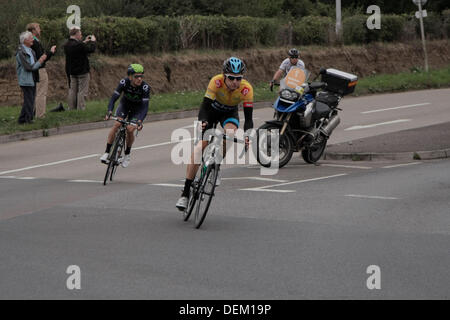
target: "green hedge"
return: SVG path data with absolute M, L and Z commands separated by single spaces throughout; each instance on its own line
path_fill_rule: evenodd
M 280 18 L 205 16 L 192 15 L 179 17 L 157 16 L 150 16 L 139 19 L 135 18 L 105 16 L 92 18 L 86 17 L 82 19 L 82 30 L 84 35 L 95 34 L 98 42 L 98 52 L 109 55 L 151 53 L 174 51 L 182 49 L 243 49 L 258 46 L 319 45 L 329 45 L 334 43 L 334 19 L 324 16 L 307 16 L 295 21 L 291 21 Z M 402 15 L 381 15 L 381 30 L 368 30 L 366 23 L 369 15 L 362 14 L 348 17 L 343 20 L 344 44 L 363 44 L 375 41 L 391 42 L 420 37 L 417 18 L 410 16 Z M 46 19 L 36 19 L 26 16 L 19 16 L 15 27 L 0 35 L 0 59 L 11 57 L 18 42 L 18 35 L 28 21 L 38 21 L 43 29 L 43 42 L 47 47 L 54 44 L 61 46 L 68 37 L 66 18 Z M 450 10 L 446 10 L 440 15 L 430 13 L 424 22 L 428 38 L 446 38 L 450 33 Z M 58 54 L 63 54 L 63 50 L 58 50 Z M 292 38 L 292 44 L 288 43 Z
M 335 27 L 335 23 L 332 19 L 328 17 L 316 16 L 307 16 L 303 18 L 298 22 L 293 24 L 293 36 L 294 42 L 299 44 L 306 45 L 310 45 L 314 44 L 319 45 L 326 45 L 330 43 L 330 34 L 334 33 Z

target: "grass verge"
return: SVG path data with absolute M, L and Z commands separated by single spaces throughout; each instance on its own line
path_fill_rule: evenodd
M 102 121 L 105 114 L 108 100 L 101 100 L 97 101 L 88 101 L 86 111 L 47 112 L 56 107 L 56 103 L 49 104 L 45 119 L 37 119 L 33 124 L 19 125 L 17 122 L 21 107 L 19 106 L 5 107 L 0 107 L 0 135 L 4 135 L 33 130 L 56 128 L 67 125 Z M 354 95 L 358 96 L 370 94 L 436 88 L 450 87 L 450 66 L 437 70 L 431 70 L 428 74 L 417 69 L 404 73 L 388 75 L 375 75 L 360 79 L 356 88 Z M 184 91 L 184 92 L 157 94 L 151 97 L 149 116 L 153 113 L 169 112 L 176 111 L 197 109 L 200 105 L 205 91 Z M 269 90 L 267 83 L 260 83 L 254 87 L 255 91 L 254 101 L 271 101 L 275 99 L 276 93 Z

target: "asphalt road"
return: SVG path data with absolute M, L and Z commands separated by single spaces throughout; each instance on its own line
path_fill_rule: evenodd
M 101 185 L 105 168 L 98 160 L 104 148 L 107 130 L 96 130 L 0 145 L 0 260 L 0 299 L 113 299 L 411 299 L 450 299 L 449 213 L 450 161 L 354 162 L 321 161 L 319 166 L 307 165 L 296 155 L 289 165 L 272 176 L 262 176 L 257 165 L 224 166 L 223 180 L 206 221 L 200 230 L 195 230 L 190 222 L 184 223 L 174 205 L 180 193 L 185 167 L 173 164 L 170 155 L 175 144 L 170 142 L 173 130 L 192 125 L 194 119 L 180 119 L 148 124 L 138 138 L 130 167 L 126 169 L 119 168 L 116 181 L 106 186 Z M 342 124 L 336 129 L 330 144 L 450 121 L 448 103 L 449 89 L 346 99 L 342 100 Z M 67 289 L 67 268 L 73 265 L 80 267 L 81 290 Z M 379 266 L 381 277 L 381 289 L 369 290 L 367 267 Z M 256 126 L 272 116 L 271 109 L 255 110 Z

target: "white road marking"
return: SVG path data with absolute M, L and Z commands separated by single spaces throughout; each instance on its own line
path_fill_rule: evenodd
M 34 180 L 38 178 L 32 177 L 16 177 L 17 180 Z
M 343 165 L 331 164 L 321 164 L 321 166 L 334 167 L 343 168 L 347 168 L 362 169 L 369 170 L 367 169 L 372 169 L 372 167 L 358 166 Z
M 281 190 L 271 189 L 253 188 L 248 188 L 246 189 L 238 189 L 240 190 L 247 191 L 264 192 L 284 193 L 290 193 L 297 192 L 294 190 Z
M 322 180 L 334 178 L 348 175 L 346 174 L 338 174 L 336 175 L 328 176 L 315 178 L 303 180 L 289 182 L 266 186 L 261 187 L 259 187 L 264 189 L 269 188 L 276 187 L 288 185 L 297 184 L 309 182 Z
M 93 155 L 89 155 L 70 159 L 59 161 L 43 164 L 17 169 L 0 172 L 0 175 L 4 175 L 6 174 L 24 171 L 38 168 L 56 165 L 67 163 L 75 161 L 87 159 L 100 156 L 100 154 L 91 154 Z M 138 150 L 156 147 L 173 144 L 177 143 L 191 141 L 195 139 L 193 138 L 189 139 L 187 139 L 179 141 L 173 142 L 167 142 L 156 144 L 144 146 L 133 148 L 133 150 Z
M 280 190 L 272 191 L 275 189 L 268 190 L 264 190 L 266 189 L 274 187 L 284 186 L 288 185 L 304 183 L 309 182 L 317 181 L 334 178 L 337 177 L 345 176 L 348 174 L 338 174 L 336 175 L 328 176 L 309 179 L 289 182 L 277 184 L 274 185 L 264 186 L 256 188 L 250 188 L 240 189 L 238 190 L 251 191 L 263 191 L 284 192 L 296 192 L 292 190 Z
M 148 185 L 155 186 L 159 186 L 172 187 L 183 188 L 184 186 L 185 185 L 177 184 L 167 184 L 163 183 L 161 184 L 150 184 Z
M 348 195 L 344 195 L 347 197 L 360 198 L 373 199 L 390 200 L 397 200 L 400 198 L 390 197 L 377 196 L 359 195 L 355 195 L 352 194 Z
M 186 139 L 178 141 L 172 142 L 173 141 L 161 143 L 150 145 L 143 146 L 134 148 L 131 149 L 134 150 L 138 150 L 150 148 L 162 146 L 178 143 L 185 142 L 193 141 L 195 139 L 193 138 L 189 139 Z
M 387 169 L 400 167 L 409 166 L 413 165 L 422 164 L 422 162 L 414 162 L 410 163 L 400 164 L 388 166 L 383 167 L 381 168 Z
M 252 180 L 265 181 L 280 182 L 286 182 L 289 180 L 280 180 L 268 178 L 256 177 L 231 177 L 229 178 L 222 178 L 222 180 Z
M 355 126 L 345 129 L 345 131 L 350 131 L 355 130 L 366 129 L 375 127 L 379 126 L 388 125 L 394 124 L 408 122 L 412 120 L 410 119 L 401 119 L 397 120 L 375 124 L 365 125 L 359 125 Z
M 373 110 L 369 111 L 361 112 L 361 114 L 367 114 L 380 112 L 394 110 L 408 108 L 422 106 L 429 105 L 432 103 L 423 103 L 419 104 L 416 104 L 400 106 L 396 107 L 381 109 Z
M 0 176 L 0 179 L 16 179 L 16 176 Z
M 99 154 L 95 154 L 91 155 L 80 157 L 70 159 L 44 164 L 32 166 L 27 167 L 13 170 L 11 170 L 0 172 L 0 175 L 4 175 L 5 174 L 19 172 L 33 169 L 38 168 L 56 165 L 70 162 L 80 160 L 86 159 L 99 156 Z
M 67 182 L 80 183 L 103 183 L 103 181 L 89 180 L 70 180 Z

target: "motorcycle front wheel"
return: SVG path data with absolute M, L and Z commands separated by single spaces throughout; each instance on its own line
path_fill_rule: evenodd
M 294 151 L 293 148 L 293 144 L 291 140 L 287 134 L 279 136 L 279 148 L 278 157 L 274 158 L 276 154 L 271 145 L 272 140 L 271 135 L 279 134 L 280 128 L 273 124 L 267 123 L 258 128 L 257 132 L 258 142 L 258 146 L 257 159 L 258 163 L 265 167 L 273 167 L 274 162 L 278 162 L 278 168 L 282 168 L 289 162 L 292 157 Z

